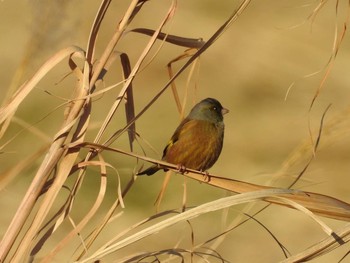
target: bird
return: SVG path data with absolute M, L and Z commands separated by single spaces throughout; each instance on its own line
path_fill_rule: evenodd
M 195 105 L 191 110 L 187 117 L 180 123 L 163 151 L 162 161 L 178 165 L 179 171 L 188 168 L 204 172 L 207 172 L 207 169 L 211 168 L 217 160 L 223 148 L 224 128 L 223 116 L 230 111 L 223 107 L 219 101 L 213 98 L 206 98 Z M 168 171 L 168 169 L 157 164 L 137 173 L 138 176 L 143 175 L 152 175 L 160 170 Z

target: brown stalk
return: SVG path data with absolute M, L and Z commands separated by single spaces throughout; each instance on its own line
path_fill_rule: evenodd
M 68 133 L 64 133 L 57 137 L 57 139 L 52 144 L 47 155 L 42 163 L 22 201 L 18 208 L 16 213 L 5 233 L 0 245 L 0 261 L 4 261 L 8 255 L 9 251 L 13 245 L 18 234 L 22 228 L 38 197 L 44 184 L 59 160 L 65 151 L 62 146 L 65 142 Z M 60 61 L 65 57 L 75 52 L 79 52 L 79 49 L 72 47 L 71 48 L 65 49 L 58 53 L 44 65 L 41 68 L 33 77 L 33 78 L 24 85 L 22 87 L 14 96 L 8 105 L 0 111 L 0 119 L 3 121 L 14 113 L 20 103 L 42 78 L 50 70 Z M 81 108 L 84 104 L 84 99 L 76 103 L 72 109 L 70 114 L 61 127 L 66 127 L 70 123 L 75 121 L 79 113 Z M 82 89 L 80 95 L 86 95 Z
M 293 193 L 287 196 L 281 196 L 298 203 L 304 206 L 311 211 L 322 216 L 339 220 L 350 221 L 350 204 L 335 198 L 325 195 L 305 191 L 293 190 Z M 203 183 L 206 183 L 210 185 L 236 193 L 243 193 L 261 190 L 281 190 L 281 188 L 272 187 L 259 185 L 245 182 L 229 178 L 216 176 L 208 173 L 205 173 L 191 169 L 185 169 L 183 175 Z M 177 165 L 172 164 L 157 160 L 133 153 L 124 151 L 119 149 L 113 148 L 91 143 L 83 143 L 78 145 L 71 145 L 71 147 L 88 147 L 97 150 L 106 150 L 119 153 L 153 163 L 172 170 L 176 173 L 178 168 Z M 291 206 L 282 201 L 271 199 L 266 199 L 266 201 L 272 203 L 290 207 Z

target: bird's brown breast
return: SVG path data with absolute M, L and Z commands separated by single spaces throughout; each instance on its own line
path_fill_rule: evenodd
M 217 124 L 206 121 L 198 120 L 189 120 L 180 125 L 182 129 L 178 129 L 173 136 L 171 144 L 166 149 L 164 153 L 163 160 L 167 161 L 167 162 L 184 166 L 188 168 L 205 171 L 210 168 L 216 161 L 221 153 L 223 141 L 224 124 L 221 122 Z

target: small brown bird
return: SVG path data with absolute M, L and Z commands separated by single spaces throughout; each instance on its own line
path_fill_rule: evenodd
M 219 101 L 212 98 L 208 98 L 203 100 L 194 106 L 189 114 L 180 124 L 171 138 L 164 150 L 162 160 L 183 167 L 201 171 L 205 171 L 211 167 L 217 160 L 221 152 L 223 146 L 224 128 L 223 115 L 230 111 L 224 108 L 223 108 Z M 158 165 L 154 165 L 145 170 L 138 173 L 138 175 L 151 175 L 161 169 L 167 172 L 167 169 Z

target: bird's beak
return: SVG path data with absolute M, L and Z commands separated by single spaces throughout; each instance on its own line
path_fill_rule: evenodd
M 223 115 L 230 112 L 229 111 L 229 110 L 225 108 L 222 108 L 221 112 L 222 114 Z

